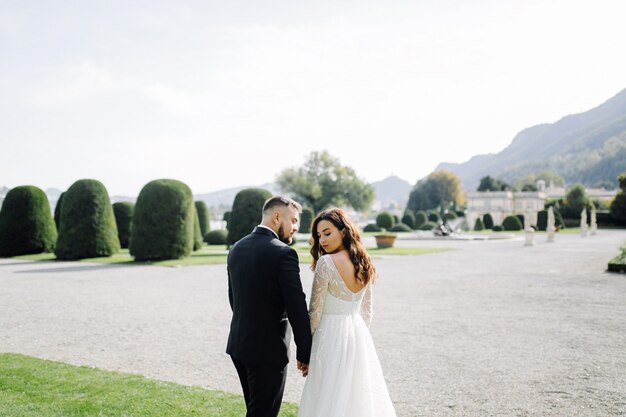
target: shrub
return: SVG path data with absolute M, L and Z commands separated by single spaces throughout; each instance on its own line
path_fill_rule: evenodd
M 427 221 L 419 227 L 419 230 L 428 231 L 433 230 L 437 225 L 436 223 Z
M 201 236 L 205 236 L 210 230 L 210 216 L 208 208 L 204 201 L 195 201 L 195 205 L 198 217 L 201 234 Z
M 413 213 L 409 210 L 406 210 L 402 218 L 402 224 L 403 224 L 407 225 L 410 229 L 414 229 L 416 228 L 415 223 L 415 217 Z
M 486 213 L 483 217 L 483 224 L 485 229 L 493 229 L 494 224 L 493 219 L 490 213 Z
M 370 223 L 365 226 L 363 230 L 365 232 L 381 232 L 383 229 L 378 226 L 374 223 Z
M 475 231 L 480 231 L 485 229 L 483 222 L 480 217 L 478 217 L 475 222 L 473 229 Z
M 425 211 L 419 210 L 421 211 L 416 212 L 415 219 L 415 225 L 417 229 L 418 229 L 428 221 L 428 219 L 427 215 Z
M 226 223 L 226 229 L 229 229 L 230 227 L 230 223 L 231 211 L 225 211 L 223 217 L 223 221 L 227 222 Z
M 540 210 L 537 214 L 537 226 L 536 224 L 537 229 L 541 231 L 546 231 L 547 229 L 548 217 L 548 211 L 546 210 Z
M 54 220 L 56 227 L 58 231 L 60 227 L 60 215 L 62 203 L 65 193 L 66 192 L 62 192 L 59 197 L 59 198 L 56 203 L 54 213 Z
M 194 237 L 193 251 L 196 251 L 202 248 L 203 242 L 203 236 L 200 225 L 199 215 L 195 205 L 194 206 Z
M 504 230 L 504 228 L 500 225 L 495 225 L 494 227 L 493 225 L 492 231 L 496 232 L 500 232 Z
M 525 218 L 523 214 L 518 214 L 516 215 L 515 215 L 519 220 L 522 226 L 522 230 L 524 228 L 525 222 Z
M 71 260 L 95 257 L 110 256 L 119 251 L 120 243 L 112 206 L 106 189 L 103 184 L 96 180 L 88 179 L 77 181 L 66 191 L 61 208 L 60 221 L 60 228 L 55 253 L 58 259 Z
M 381 228 L 386 229 L 390 229 L 394 224 L 394 218 L 392 214 L 388 212 L 381 212 L 376 218 L 376 225 Z
M 444 214 L 443 220 L 447 222 L 452 221 L 457 219 L 458 217 L 454 212 L 450 211 Z
M 255 227 L 262 221 L 262 209 L 265 202 L 272 196 L 270 192 L 264 189 L 256 188 L 250 188 L 239 191 L 234 200 L 229 223 L 229 232 L 226 244 L 231 245 L 252 232 Z
M 442 220 L 440 216 L 439 213 L 435 212 L 430 212 L 428 215 L 428 221 L 435 223 L 437 223 Z
M 626 172 L 621 174 L 618 178 L 618 182 L 620 187 L 620 190 L 615 197 L 611 203 L 610 208 L 611 217 L 621 224 L 626 224 Z
M 223 230 L 215 230 L 207 233 L 204 237 L 204 242 L 205 242 L 210 245 L 225 245 L 227 240 L 227 231 Z
M 0 210 L 0 257 L 7 257 L 53 251 L 57 237 L 57 232 L 47 197 L 41 189 L 33 186 L 20 186 L 12 189 L 7 193 Z
M 130 244 L 130 254 L 138 261 L 150 261 L 182 258 L 190 255 L 194 245 L 195 215 L 195 207 L 191 191 L 188 186 L 178 180 L 164 179 L 158 179 L 150 182 L 143 187 L 138 197 L 135 208 Z
M 303 208 L 303 210 L 300 217 L 300 221 L 299 232 L 303 233 L 307 233 L 307 234 L 311 232 L 311 225 L 313 220 L 314 214 L 312 210 L 308 208 Z
M 394 223 L 393 223 L 394 225 L 400 223 L 400 219 L 399 218 L 396 214 L 393 214 L 393 219 Z
M 134 205 L 129 202 L 118 202 L 113 204 L 113 210 L 116 222 L 118 233 L 118 238 L 120 242 L 121 248 L 128 248 L 131 234 Z
M 507 231 L 515 231 L 522 230 L 523 228 L 522 224 L 517 216 L 513 215 L 508 215 L 504 220 L 502 224 L 503 229 Z
M 389 231 L 394 232 L 410 232 L 413 230 L 409 226 L 403 223 L 399 223 L 397 224 L 396 224 L 389 229 Z

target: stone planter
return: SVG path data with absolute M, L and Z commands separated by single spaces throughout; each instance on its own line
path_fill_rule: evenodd
M 394 244 L 396 239 L 396 235 L 390 234 L 380 234 L 374 236 L 376 240 L 377 247 L 380 249 L 388 248 L 393 247 Z

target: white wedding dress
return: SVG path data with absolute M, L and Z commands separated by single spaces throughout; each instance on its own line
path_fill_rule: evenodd
M 313 338 L 309 371 L 304 387 L 298 417 L 392 417 L 396 416 L 387 388 L 377 354 L 368 328 L 372 315 L 372 293 L 371 282 L 356 294 L 349 290 L 340 275 L 330 255 L 324 255 L 317 261 L 310 304 L 310 315 Z

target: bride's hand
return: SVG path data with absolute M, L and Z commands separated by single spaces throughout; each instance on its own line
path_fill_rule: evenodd
M 308 364 L 305 364 L 299 361 L 297 363 L 297 369 L 302 372 L 302 376 L 305 377 L 308 375 Z

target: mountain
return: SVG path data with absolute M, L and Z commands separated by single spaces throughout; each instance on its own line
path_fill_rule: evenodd
M 208 193 L 198 194 L 194 194 L 194 200 L 204 201 L 208 207 L 216 207 L 229 208 L 231 207 L 237 193 L 242 190 L 248 188 L 262 188 L 267 190 L 274 194 L 279 194 L 279 190 L 277 184 L 273 183 L 268 183 L 258 186 L 243 186 L 220 190 Z
M 375 208 L 379 207 L 386 208 L 388 207 L 403 206 L 407 203 L 412 186 L 409 182 L 396 176 L 391 176 L 379 181 L 371 183 L 375 190 L 376 196 L 376 202 L 374 205 Z
M 510 145 L 499 153 L 473 156 L 469 161 L 460 164 L 442 163 L 435 170 L 449 170 L 459 176 L 466 190 L 475 190 L 481 178 L 487 175 L 513 183 L 519 177 L 544 171 L 554 171 L 564 178 L 567 184 L 580 182 L 590 187 L 598 187 L 615 188 L 617 175 L 626 170 L 626 88 L 618 94 L 601 105 L 583 113 L 567 116 L 552 124 L 542 124 L 525 129 L 517 134 Z

